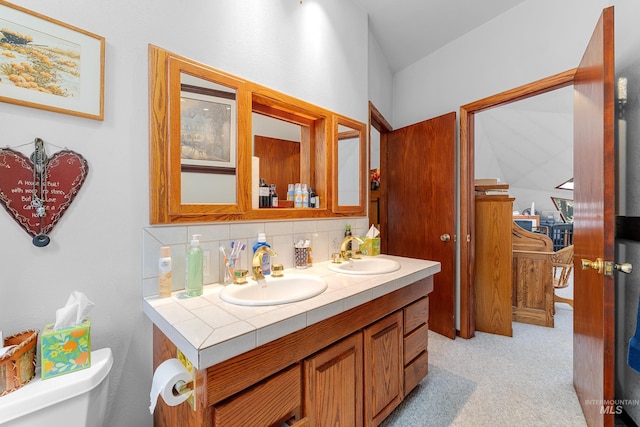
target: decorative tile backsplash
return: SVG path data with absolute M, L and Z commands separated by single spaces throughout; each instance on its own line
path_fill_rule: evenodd
M 265 232 L 269 244 L 278 255 L 271 262 L 283 264 L 284 268 L 293 268 L 293 246 L 296 241 L 309 239 L 311 243 L 313 262 L 320 262 L 329 260 L 332 253 L 338 252 L 340 244 L 344 236 L 345 225 L 351 225 L 354 236 L 364 236 L 369 227 L 367 217 L 352 218 L 259 222 L 233 222 L 202 225 L 188 225 L 154 226 L 143 229 L 143 297 L 156 295 L 158 288 L 158 263 L 161 246 L 170 246 L 172 262 L 172 290 L 185 289 L 185 252 L 193 234 L 200 234 L 200 244 L 204 253 L 204 284 L 218 283 L 224 281 L 223 257 L 218 247 L 223 246 L 228 254 L 231 249 L 231 242 L 240 242 L 246 246 L 240 257 L 240 268 L 249 269 L 253 254 L 252 249 L 257 240 L 258 233 Z

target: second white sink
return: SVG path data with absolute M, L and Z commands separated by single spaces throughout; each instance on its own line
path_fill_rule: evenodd
M 227 285 L 220 293 L 220 298 L 224 301 L 237 305 L 252 306 L 259 306 L 285 304 L 303 300 L 316 296 L 323 292 L 327 289 L 327 284 L 323 279 L 314 276 L 297 274 L 285 274 L 285 277 L 275 277 L 267 276 L 264 280 L 256 281 L 250 278 L 248 279 L 248 283 L 240 285 L 234 284 Z
M 400 269 L 400 264 L 393 260 L 377 257 L 367 257 L 365 258 L 352 260 L 340 263 L 341 264 L 330 263 L 328 267 L 333 272 L 356 275 L 362 275 L 383 274 L 392 272 Z

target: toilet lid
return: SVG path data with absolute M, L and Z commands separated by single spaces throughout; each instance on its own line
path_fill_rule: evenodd
M 0 425 L 14 419 L 74 397 L 87 392 L 101 384 L 108 374 L 113 364 L 113 356 L 110 348 L 91 351 L 91 367 L 83 370 L 48 379 L 43 381 L 38 370 L 34 379 L 19 389 L 0 398 Z

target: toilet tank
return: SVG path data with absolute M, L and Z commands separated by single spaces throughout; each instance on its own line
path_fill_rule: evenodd
M 33 380 L 21 388 L 0 398 L 0 427 L 31 427 L 44 426 L 87 427 L 103 427 L 108 397 L 108 375 L 113 363 L 113 357 L 110 348 L 92 351 L 91 356 L 91 367 L 86 369 L 42 381 L 39 372 Z

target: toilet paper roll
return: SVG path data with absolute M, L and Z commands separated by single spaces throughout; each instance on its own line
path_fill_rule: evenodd
M 156 406 L 158 396 L 161 396 L 167 405 L 171 406 L 175 406 L 187 400 L 192 393 L 192 391 L 175 396 L 173 390 L 177 384 L 182 382 L 187 383 L 192 381 L 192 375 L 178 359 L 173 358 L 167 360 L 160 364 L 154 373 L 152 383 L 150 395 L 150 413 L 153 414 Z

